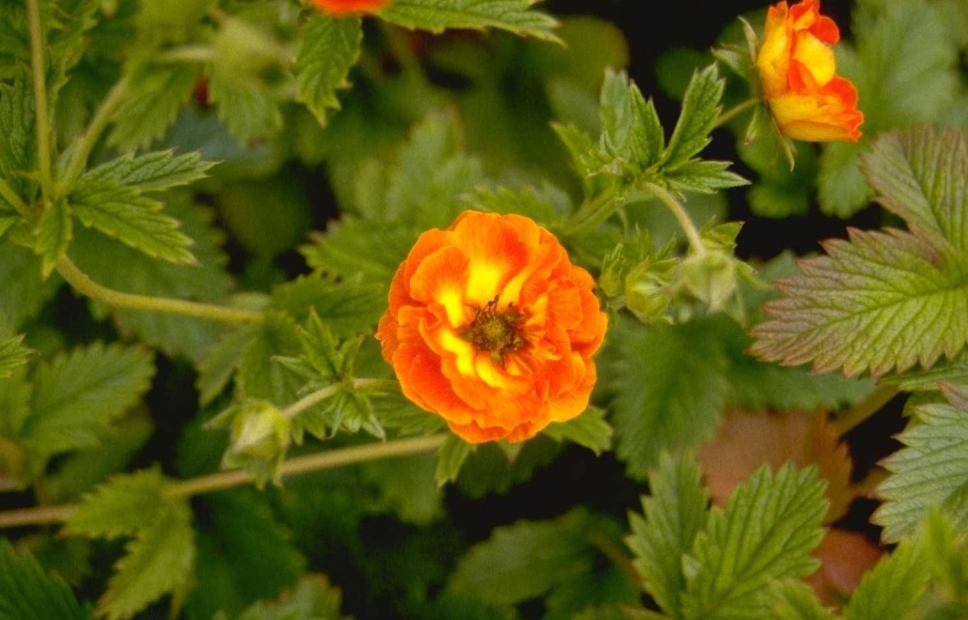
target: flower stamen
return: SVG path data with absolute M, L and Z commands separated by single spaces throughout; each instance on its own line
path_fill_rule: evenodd
M 521 331 L 522 315 L 513 308 L 513 302 L 508 304 L 507 309 L 502 313 L 498 308 L 499 296 L 495 296 L 493 300 L 489 301 L 483 308 L 475 308 L 475 318 L 462 334 L 463 338 L 469 341 L 480 351 L 488 351 L 495 362 L 503 362 L 504 356 L 513 353 L 525 343 Z

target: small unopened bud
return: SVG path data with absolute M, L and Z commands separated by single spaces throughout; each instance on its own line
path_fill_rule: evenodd
M 736 292 L 738 279 L 736 260 L 731 254 L 718 250 L 713 250 L 699 254 L 693 254 L 685 258 L 680 265 L 677 284 L 692 296 L 707 306 L 710 312 L 716 312 L 724 310 Z

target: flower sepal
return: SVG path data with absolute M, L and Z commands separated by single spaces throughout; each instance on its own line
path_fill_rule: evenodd
M 230 435 L 230 444 L 223 455 L 222 468 L 243 468 L 250 472 L 255 479 L 256 485 L 261 488 L 269 480 L 278 486 L 281 482 L 280 469 L 291 441 L 291 420 L 272 404 L 264 400 L 248 399 L 241 403 L 231 406 L 208 422 L 206 426 L 210 428 L 228 428 Z

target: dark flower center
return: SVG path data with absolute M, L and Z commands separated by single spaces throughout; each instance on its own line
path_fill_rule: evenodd
M 478 350 L 490 352 L 495 361 L 501 361 L 504 355 L 512 353 L 525 343 L 521 333 L 521 327 L 522 315 L 513 309 L 513 305 L 509 304 L 504 312 L 498 310 L 498 296 L 481 308 L 475 308 L 475 318 L 462 334 L 463 338 L 471 342 Z

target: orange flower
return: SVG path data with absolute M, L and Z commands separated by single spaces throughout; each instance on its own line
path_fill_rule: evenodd
M 332 15 L 337 16 L 358 13 L 375 13 L 386 5 L 389 4 L 390 0 L 311 0 L 320 9 Z
M 377 334 L 385 359 L 393 365 L 405 396 L 424 409 L 442 416 L 455 433 L 472 443 L 503 439 L 521 441 L 534 436 L 550 423 L 570 420 L 586 410 L 597 373 L 591 357 L 602 341 L 607 321 L 592 290 L 595 282 L 586 270 L 572 265 L 563 247 L 552 234 L 526 217 L 466 211 L 445 231 L 434 229 L 422 234 L 393 278 L 389 295 L 389 308 L 380 320 Z
M 857 140 L 862 133 L 857 129 L 863 120 L 863 114 L 856 109 L 857 91 L 849 80 L 836 75 L 836 60 L 831 46 L 839 40 L 838 26 L 828 17 L 819 14 L 820 0 L 804 0 L 790 8 L 785 1 L 770 7 L 765 26 L 764 39 L 756 60 L 761 80 L 764 96 L 779 129 L 784 135 L 798 140 L 815 141 Z

